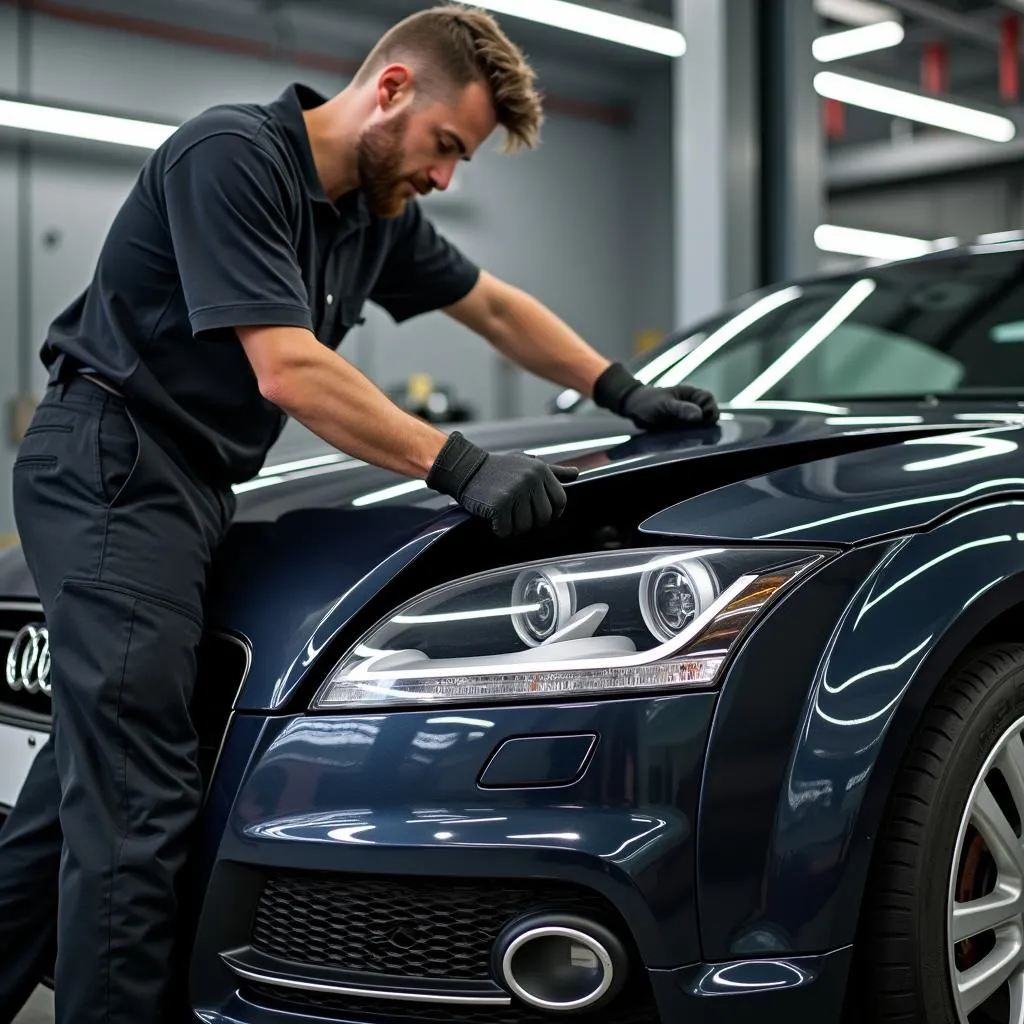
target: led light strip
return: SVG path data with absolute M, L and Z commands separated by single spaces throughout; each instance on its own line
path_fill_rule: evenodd
M 814 88 L 821 96 L 855 106 L 996 142 L 1008 142 L 1016 136 L 1016 124 L 1008 118 L 961 105 L 833 72 L 818 72 L 814 79 Z
M 176 130 L 176 126 L 110 115 L 91 113 L 27 102 L 0 99 L 0 126 L 148 149 L 155 149 Z
M 944 247 L 943 240 L 934 241 L 902 235 L 871 231 L 828 224 L 821 224 L 814 231 L 814 243 L 820 250 L 848 255 L 887 260 L 912 258 L 932 252 Z
M 812 56 L 820 62 L 829 62 L 897 46 L 903 41 L 905 34 L 901 23 L 893 21 L 886 21 L 857 28 L 826 34 L 815 39 L 812 45 Z
M 634 18 L 563 0 L 477 0 L 476 5 L 494 12 L 507 15 L 672 57 L 681 57 L 686 51 L 686 43 L 682 33 L 672 28 L 654 24 Z

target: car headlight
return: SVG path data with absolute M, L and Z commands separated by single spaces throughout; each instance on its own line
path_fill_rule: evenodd
M 713 686 L 726 659 L 752 625 L 793 580 L 823 559 L 825 552 L 802 549 L 681 548 L 675 547 L 611 552 L 537 562 L 471 576 L 436 588 L 411 600 L 375 626 L 335 666 L 313 700 L 313 709 L 336 709 L 504 701 L 548 695 L 584 696 Z

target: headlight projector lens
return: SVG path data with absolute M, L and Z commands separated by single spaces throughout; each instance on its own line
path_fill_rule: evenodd
M 530 569 L 519 575 L 513 585 L 512 601 L 513 607 L 531 607 L 531 611 L 525 611 L 514 615 L 512 620 L 516 633 L 524 643 L 531 647 L 539 646 L 551 637 L 566 624 L 575 612 L 575 591 L 571 582 L 552 579 L 557 569 Z
M 706 567 L 698 560 L 658 567 L 643 574 L 640 583 L 640 606 L 644 622 L 658 640 L 662 642 L 670 641 L 680 633 L 716 599 L 717 589 L 715 579 Z

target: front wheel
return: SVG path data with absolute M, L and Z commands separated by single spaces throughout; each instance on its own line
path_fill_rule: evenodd
M 855 1004 L 850 1019 L 858 1024 L 1024 1024 L 1024 645 L 1006 644 L 976 650 L 958 666 L 934 699 L 899 773 L 879 838 L 866 893 L 850 991 Z

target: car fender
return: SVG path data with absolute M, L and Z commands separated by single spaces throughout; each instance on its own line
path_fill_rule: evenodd
M 905 439 L 892 445 L 847 452 L 776 469 L 694 495 L 651 516 L 640 526 L 643 532 L 708 540 L 752 540 L 783 543 L 801 542 L 849 545 L 917 530 L 941 521 L 960 508 L 989 504 L 1024 493 L 1024 426 L 1001 426 Z
M 854 942 L 872 853 L 896 774 L 928 703 L 965 648 L 1002 614 L 1024 602 L 1024 501 L 1008 501 L 959 512 L 927 532 L 892 540 L 838 618 L 803 697 L 783 713 L 765 705 L 765 691 L 727 700 L 729 687 L 742 682 L 743 671 L 726 679 L 709 746 L 699 830 L 702 942 L 705 959 L 840 948 Z M 747 830 L 741 854 L 726 852 L 735 842 L 735 828 L 723 808 L 737 805 L 736 787 L 755 786 L 753 778 L 737 784 L 750 757 L 740 744 L 753 727 L 768 729 L 780 713 L 791 719 L 783 724 L 792 740 L 784 770 L 772 782 L 776 796 L 774 812 L 761 830 Z M 765 627 L 792 634 L 802 627 L 782 610 Z M 762 794 L 767 783 L 762 775 L 755 784 Z

